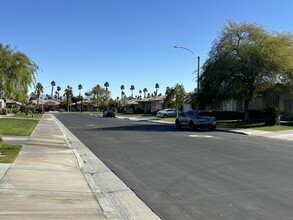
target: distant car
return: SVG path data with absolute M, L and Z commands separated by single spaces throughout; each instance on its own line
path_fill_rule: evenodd
M 175 109 L 166 108 L 168 109 L 164 109 L 157 112 L 156 116 L 159 117 L 163 118 L 170 117 L 176 117 L 177 114 Z
M 207 128 L 210 130 L 215 130 L 216 128 L 216 119 L 212 113 L 208 111 L 192 110 L 191 110 L 181 114 L 176 118 L 175 122 L 176 128 L 179 129 L 182 127 L 188 127 L 193 130 L 195 130 L 198 128 Z
M 107 110 L 103 113 L 103 117 L 106 118 L 110 117 L 111 118 L 115 118 L 115 113 L 111 110 Z

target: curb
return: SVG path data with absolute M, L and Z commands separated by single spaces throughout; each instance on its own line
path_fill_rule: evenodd
M 223 128 L 216 128 L 216 130 L 222 132 L 231 133 L 243 135 L 251 135 L 249 134 L 244 131 L 240 131 L 234 130 Z

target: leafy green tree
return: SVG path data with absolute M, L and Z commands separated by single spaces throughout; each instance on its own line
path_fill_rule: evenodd
M 186 93 L 183 85 L 177 84 L 176 83 L 175 87 L 169 88 L 166 92 L 166 96 L 165 101 L 164 101 L 168 108 L 175 108 L 177 111 L 177 116 L 178 114 L 178 110 L 183 106 L 185 99 Z
M 9 45 L 4 46 L 0 43 L 0 96 L 1 96 L 23 102 L 27 100 L 28 89 L 35 81 L 35 75 L 38 70 L 38 66 L 31 60 L 30 60 L 28 56 L 21 52 L 15 49 L 11 49 Z
M 106 106 L 110 109 L 114 109 L 117 105 L 117 101 L 112 99 L 113 98 L 111 98 L 108 103 L 108 106 Z
M 110 91 L 107 90 L 103 88 L 99 85 L 94 86 L 91 90 L 86 93 L 86 95 L 90 97 L 90 99 L 94 101 L 98 107 L 99 106 L 102 104 L 103 108 L 104 108 L 107 103 L 110 96 Z
M 199 99 L 201 103 L 208 104 L 219 103 L 223 101 L 234 99 L 239 100 L 244 100 L 244 120 L 248 120 L 248 114 L 249 104 L 254 97 L 269 88 L 275 86 L 276 82 L 292 83 L 293 61 L 293 39 L 291 34 L 284 34 L 273 32 L 268 32 L 263 28 L 255 24 L 245 23 L 238 23 L 228 22 L 228 24 L 221 32 L 218 38 L 214 42 L 208 57 L 203 67 L 203 73 L 200 80 L 201 84 L 201 93 Z
M 56 85 L 55 81 L 52 81 L 51 84 L 52 88 L 51 93 L 51 99 L 53 99 L 53 93 L 55 84 Z

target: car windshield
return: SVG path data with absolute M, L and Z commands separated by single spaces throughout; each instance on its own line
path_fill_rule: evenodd
M 200 112 L 199 111 L 198 116 L 204 117 L 208 116 L 209 117 L 213 117 L 213 114 L 210 112 Z

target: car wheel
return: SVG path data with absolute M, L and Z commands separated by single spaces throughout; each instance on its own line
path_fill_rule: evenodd
M 196 130 L 196 127 L 193 121 L 190 121 L 189 124 L 190 129 L 192 130 Z
M 210 131 L 215 131 L 216 130 L 216 126 L 212 126 L 210 127 L 209 128 Z
M 178 130 L 179 128 L 180 130 L 181 126 L 178 120 L 176 120 L 175 125 Z
M 165 113 L 163 117 L 166 118 L 169 116 L 166 114 Z

